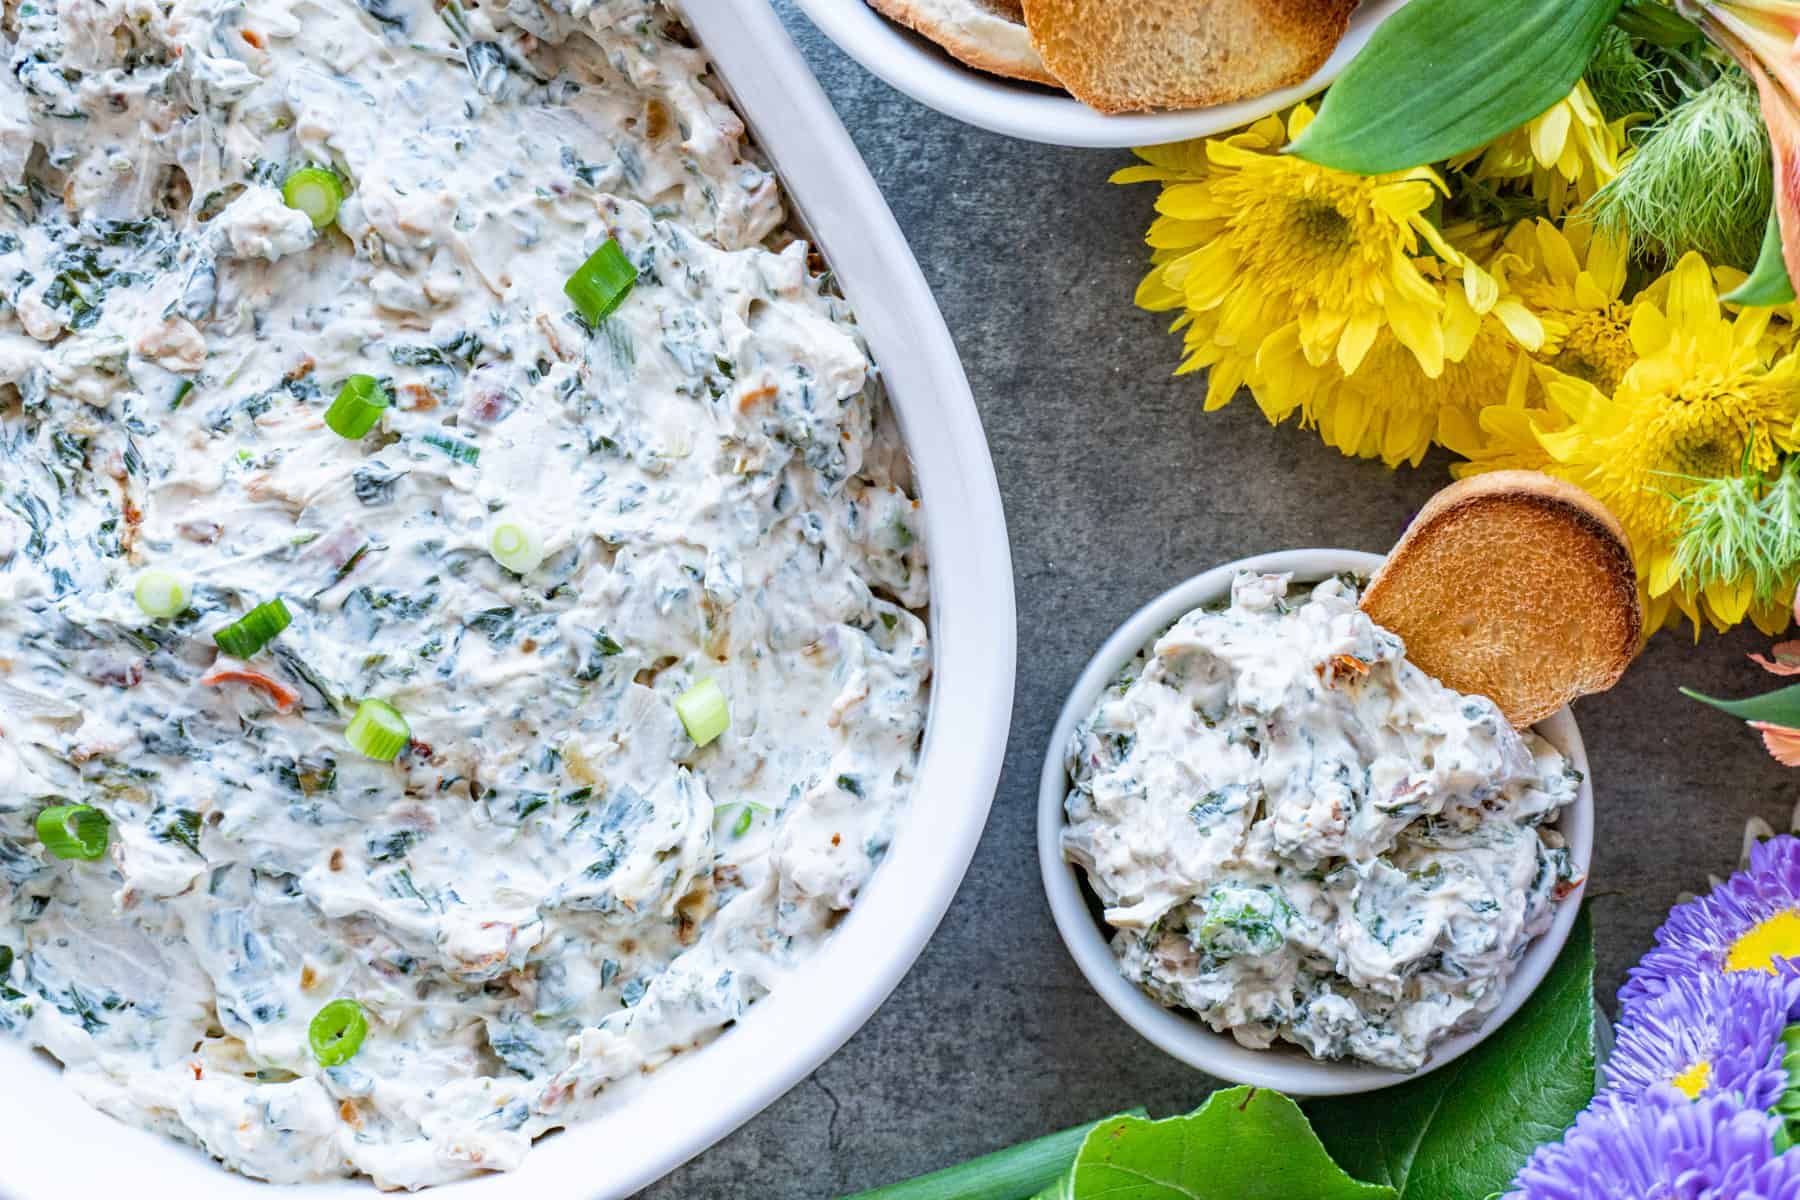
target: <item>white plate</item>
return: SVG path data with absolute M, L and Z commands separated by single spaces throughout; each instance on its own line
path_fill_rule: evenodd
M 429 1195 L 484 1200 L 609 1200 L 634 1193 L 721 1138 L 800 1081 L 863 1024 L 904 975 L 936 927 L 971 860 L 994 793 L 1009 725 L 1016 631 L 1010 563 L 999 492 L 970 389 L 940 313 L 894 220 L 833 111 L 769 7 L 736 0 L 685 0 L 684 12 L 829 258 L 886 378 L 915 468 L 932 568 L 933 702 L 910 810 L 884 864 L 828 945 L 716 1042 L 615 1093 L 615 1108 L 538 1144 L 518 1171 L 435 1188 Z M 278 1193 L 366 1200 L 377 1194 L 362 1180 L 281 1189 L 228 1173 L 195 1151 L 105 1117 L 78 1100 L 50 1060 L 7 1037 L 0 1049 L 5 1098 L 0 1118 L 0 1195 L 21 1200 L 128 1196 L 143 1200 L 267 1200 Z
M 1345 37 L 1324 65 L 1305 83 L 1244 101 L 1205 109 L 1111 116 L 1102 114 L 1053 89 L 989 75 L 964 65 L 927 40 L 877 14 L 864 0 L 793 0 L 822 32 L 872 73 L 920 103 L 974 126 L 1025 140 L 1076 147 L 1115 148 L 1160 144 L 1216 134 L 1239 127 L 1310 96 L 1330 84 L 1368 41 L 1379 24 L 1405 4 L 1407 0 L 1364 0 L 1352 17 Z
M 1342 572 L 1370 575 L 1384 560 L 1380 555 L 1340 549 L 1310 549 L 1261 555 L 1215 568 L 1165 592 L 1136 613 L 1109 638 L 1076 683 L 1058 720 L 1041 773 L 1038 818 L 1038 845 L 1041 869 L 1056 924 L 1077 965 L 1108 1005 L 1141 1034 L 1174 1057 L 1217 1078 L 1280 1090 L 1292 1096 L 1325 1096 L 1371 1091 L 1420 1077 L 1467 1052 L 1504 1023 L 1543 980 L 1568 936 L 1579 909 L 1581 888 L 1562 901 L 1550 929 L 1530 944 L 1506 988 L 1503 1000 L 1478 1029 L 1440 1042 L 1419 1072 L 1407 1074 L 1349 1061 L 1323 1062 L 1284 1042 L 1264 1051 L 1247 1048 L 1189 1015 L 1163 1007 L 1119 973 L 1106 929 L 1091 910 L 1079 868 L 1063 858 L 1064 801 L 1070 786 L 1064 753 L 1077 724 L 1091 713 L 1100 695 L 1132 657 L 1191 609 L 1228 598 L 1232 579 L 1239 570 L 1291 574 L 1308 583 Z M 1564 811 L 1557 826 L 1567 840 L 1576 877 L 1585 880 L 1590 868 L 1593 827 L 1593 795 L 1586 753 L 1574 719 L 1566 707 L 1536 727 L 1585 776 L 1577 801 Z

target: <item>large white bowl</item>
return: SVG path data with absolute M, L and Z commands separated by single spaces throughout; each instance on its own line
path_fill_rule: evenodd
M 430 1194 L 484 1200 L 609 1200 L 634 1193 L 722 1137 L 799 1082 L 863 1024 L 903 976 L 938 924 L 972 857 L 994 794 L 1008 729 L 1016 634 L 1010 561 L 998 488 L 970 389 L 939 311 L 883 199 L 824 96 L 768 6 L 737 0 L 685 0 L 682 8 L 831 262 L 883 371 L 915 468 L 932 568 L 933 701 L 910 810 L 884 863 L 829 945 L 714 1043 L 615 1093 L 612 1110 L 538 1144 L 517 1172 L 451 1184 Z M 0 1047 L 0 1194 L 14 1200 L 133 1196 L 142 1200 L 265 1199 L 278 1192 L 366 1200 L 375 1194 L 364 1180 L 279 1189 L 228 1173 L 197 1152 L 102 1116 L 64 1087 L 55 1064 L 9 1038 Z
M 1407 0 L 1364 0 L 1352 17 L 1345 37 L 1324 65 L 1303 84 L 1232 104 L 1175 112 L 1108 116 L 1052 89 L 994 76 L 967 67 L 927 40 L 877 14 L 864 0 L 793 0 L 819 29 L 865 68 L 920 103 L 975 126 L 1025 140 L 1076 147 L 1115 148 L 1158 144 L 1211 135 L 1233 129 L 1304 99 L 1329 85 L 1368 41 L 1378 25 Z
M 1284 1042 L 1264 1051 L 1247 1048 L 1192 1016 L 1162 1006 L 1120 974 L 1109 944 L 1110 933 L 1091 908 L 1079 868 L 1063 857 L 1064 801 L 1071 785 L 1064 759 L 1071 736 L 1129 660 L 1189 610 L 1227 598 L 1236 572 L 1287 573 L 1310 583 L 1345 571 L 1368 576 L 1384 561 L 1380 555 L 1340 549 L 1306 549 L 1260 555 L 1216 568 L 1174 587 L 1143 607 L 1111 636 L 1077 681 L 1056 724 L 1041 775 L 1038 820 L 1039 861 L 1056 925 L 1079 968 L 1109 1006 L 1142 1035 L 1172 1056 L 1219 1079 L 1277 1089 L 1294 1096 L 1325 1096 L 1371 1091 L 1419 1077 L 1461 1056 L 1502 1025 L 1541 983 L 1568 937 L 1580 904 L 1580 888 L 1562 901 L 1551 928 L 1529 945 L 1498 1006 L 1479 1028 L 1440 1042 L 1419 1072 L 1407 1074 L 1349 1061 L 1321 1061 Z M 1576 877 L 1585 881 L 1590 866 L 1593 826 L 1593 797 L 1587 757 L 1576 723 L 1566 708 L 1535 727 L 1584 774 L 1579 797 L 1562 815 L 1558 826 L 1568 843 Z

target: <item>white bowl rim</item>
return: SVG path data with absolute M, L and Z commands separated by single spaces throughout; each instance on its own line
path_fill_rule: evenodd
M 1557 826 L 1568 842 L 1573 868 L 1582 884 L 1561 902 L 1551 927 L 1530 944 L 1507 985 L 1503 1001 L 1478 1028 L 1438 1043 L 1421 1070 L 1410 1074 L 1350 1061 L 1320 1061 L 1283 1042 L 1268 1050 L 1253 1050 L 1205 1026 L 1198 1018 L 1163 1007 L 1119 973 L 1105 933 L 1088 908 L 1078 867 L 1063 858 L 1061 840 L 1068 783 L 1064 752 L 1074 730 L 1129 659 L 1191 609 L 1226 597 L 1237 572 L 1291 573 L 1301 581 L 1317 581 L 1345 571 L 1367 576 L 1380 566 L 1385 556 L 1361 551 L 1314 548 L 1265 553 L 1221 565 L 1177 584 L 1143 606 L 1109 637 L 1073 686 L 1052 735 L 1039 781 L 1038 848 L 1042 876 L 1055 923 L 1076 965 L 1110 1008 L 1146 1039 L 1180 1061 L 1223 1080 L 1275 1089 L 1300 1098 L 1368 1092 L 1416 1079 L 1453 1061 L 1488 1037 L 1519 1009 L 1548 973 L 1574 925 L 1592 858 L 1593 792 L 1585 748 L 1575 721 L 1566 706 L 1535 728 L 1562 751 L 1584 776 L 1577 801 L 1565 810 Z
M 983 833 L 1007 743 L 1015 672 L 1016 621 L 1010 556 L 998 484 L 966 373 L 924 277 L 867 167 L 771 8 L 742 0 L 681 0 L 679 7 L 835 270 L 883 373 L 915 470 L 930 558 L 934 679 L 929 721 L 906 815 L 886 858 L 830 940 L 702 1052 L 681 1054 L 654 1073 L 609 1087 L 611 1106 L 538 1143 L 517 1170 L 444 1184 L 425 1193 L 435 1200 L 617 1200 L 635 1193 L 707 1148 L 798 1084 L 863 1025 L 916 961 L 959 887 Z M 23 1200 L 126 1194 L 145 1200 L 266 1200 L 279 1194 L 313 1200 L 368 1200 L 378 1194 L 365 1178 L 276 1186 L 231 1173 L 187 1145 L 108 1117 L 86 1104 L 47 1056 L 0 1034 L 0 1068 L 10 1085 L 0 1109 L 0 1198 Z
M 1118 148 L 1152 145 L 1208 136 L 1238 127 L 1311 96 L 1332 83 L 1382 22 L 1408 0 L 1362 0 L 1341 42 L 1318 71 L 1301 84 L 1230 104 L 1184 111 L 1106 115 L 1050 88 L 990 75 L 964 65 L 920 37 L 880 16 L 863 0 L 793 0 L 815 26 L 866 69 L 917 102 L 978 128 L 1028 141 L 1083 148 Z

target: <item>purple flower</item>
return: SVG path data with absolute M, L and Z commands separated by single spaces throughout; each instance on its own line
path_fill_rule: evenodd
M 1673 977 L 1662 994 L 1638 1003 L 1620 1026 L 1613 1054 L 1606 1064 L 1606 1098 L 1629 1104 L 1659 1085 L 1671 1085 L 1688 1096 L 1735 1094 L 1747 1108 L 1771 1109 L 1787 1086 L 1782 1035 L 1786 1026 L 1800 1018 L 1800 976 L 1786 967 L 1779 978 L 1760 971 Z
M 1539 1148 L 1517 1177 L 1508 1200 L 1800 1200 L 1800 1151 L 1778 1155 L 1772 1146 L 1778 1123 L 1768 1114 L 1741 1107 L 1733 1096 L 1707 1095 L 1694 1102 L 1673 1088 L 1658 1085 L 1634 1105 L 1603 1097 L 1582 1114 L 1560 1142 Z
M 1735 874 L 1709 894 L 1675 907 L 1656 935 L 1657 944 L 1630 973 L 1619 993 L 1623 1021 L 1630 1022 L 1637 1006 L 1669 989 L 1672 979 L 1752 970 L 1771 971 L 1781 958 L 1800 958 L 1800 839 L 1784 835 L 1752 847 L 1749 870 Z

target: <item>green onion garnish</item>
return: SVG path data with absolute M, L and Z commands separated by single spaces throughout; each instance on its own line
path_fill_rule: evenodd
M 181 577 L 167 570 L 150 569 L 141 573 L 135 585 L 134 596 L 137 604 L 142 611 L 153 618 L 163 619 L 172 618 L 186 609 L 190 599 L 190 588 Z
M 403 715 L 393 706 L 381 700 L 371 698 L 362 701 L 347 728 L 346 735 L 352 747 L 370 759 L 392 762 L 411 740 L 410 728 Z
M 637 279 L 637 272 L 615 239 L 609 237 L 564 284 L 565 293 L 589 324 L 597 326 L 621 304 L 633 289 Z
M 675 701 L 675 708 L 689 736 L 697 746 L 703 747 L 718 738 L 730 725 L 730 715 L 726 696 L 716 681 L 710 677 L 692 686 Z
M 306 214 L 316 229 L 323 229 L 334 222 L 344 195 L 342 180 L 333 170 L 320 167 L 306 167 L 291 171 L 283 182 L 282 193 L 285 204 Z
M 325 415 L 325 423 L 340 436 L 353 440 L 362 438 L 374 427 L 391 403 L 390 398 L 379 380 L 372 376 L 358 373 L 347 378 Z
M 61 805 L 45 809 L 36 818 L 36 831 L 46 850 L 56 858 L 87 861 L 98 860 L 105 855 L 109 841 L 110 823 L 105 814 L 88 805 Z
M 256 606 L 230 625 L 213 633 L 214 640 L 222 652 L 239 658 L 247 658 L 255 654 L 283 631 L 291 622 L 291 617 L 283 601 L 279 597 Z
M 506 569 L 520 575 L 528 575 L 543 562 L 544 554 L 541 543 L 527 528 L 515 523 L 503 523 L 493 528 L 489 541 L 490 554 Z
M 357 1054 L 367 1035 L 369 1026 L 366 1012 L 357 1001 L 341 998 L 329 1002 L 313 1017 L 308 1030 L 309 1043 L 316 1059 L 322 1066 L 331 1067 L 346 1063 Z

